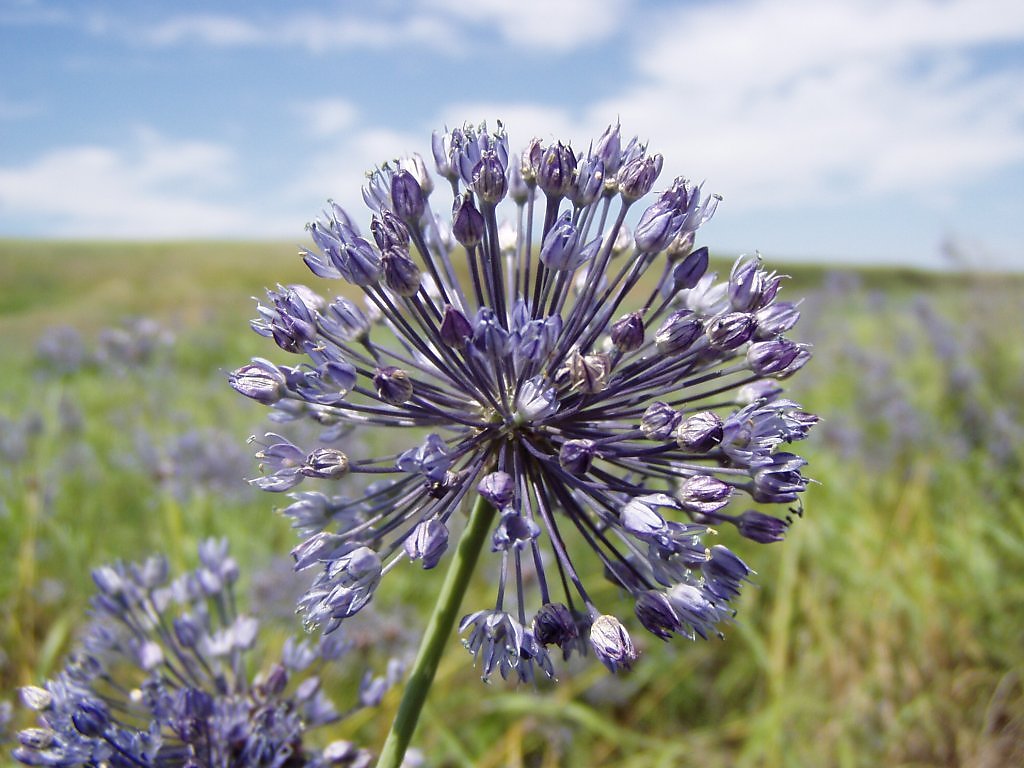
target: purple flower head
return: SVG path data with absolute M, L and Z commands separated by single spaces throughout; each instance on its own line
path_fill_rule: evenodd
M 371 763 L 371 753 L 348 744 L 351 762 L 337 762 L 338 742 L 321 749 L 306 738 L 311 731 L 343 718 L 312 671 L 317 662 L 336 660 L 343 649 L 333 635 L 317 641 L 287 639 L 279 657 L 253 676 L 246 670 L 263 663 L 258 620 L 239 612 L 233 585 L 238 573 L 224 541 L 209 540 L 199 544 L 200 567 L 171 581 L 165 559 L 153 557 L 142 563 L 117 563 L 98 569 L 93 578 L 100 590 L 92 602 L 92 620 L 63 670 L 42 686 L 22 687 L 21 704 L 37 712 L 38 726 L 21 731 L 12 757 L 27 765 L 187 766 L 192 765 L 259 766 L 292 765 L 310 768 Z M 391 660 L 387 678 L 364 678 L 373 685 L 373 697 L 360 690 L 352 709 L 375 705 L 383 691 L 397 680 L 397 660 Z
M 494 508 L 489 540 L 499 576 L 498 600 L 463 619 L 462 635 L 485 676 L 493 672 L 522 679 L 551 672 L 547 648 L 557 646 L 563 654 L 590 649 L 611 669 L 627 669 L 638 655 L 625 625 L 587 589 L 580 561 L 589 551 L 636 605 L 637 621 L 658 636 L 708 637 L 732 615 L 734 599 L 751 572 L 735 554 L 710 544 L 718 525 L 735 526 L 747 544 L 775 542 L 785 532 L 777 517 L 748 507 L 795 502 L 806 486 L 801 459 L 782 450 L 805 437 L 816 419 L 782 396 L 777 382 L 801 368 L 810 349 L 786 337 L 800 318 L 795 303 L 777 301 L 781 280 L 756 257 L 742 257 L 723 281 L 709 271 L 708 248 L 698 242 L 701 227 L 715 212 L 720 199 L 680 176 L 643 203 L 658 181 L 664 159 L 614 125 L 576 154 L 567 141 L 535 141 L 510 156 L 506 132 L 469 124 L 434 134 L 432 152 L 437 173 L 449 183 L 434 185 L 420 162 L 400 161 L 372 172 L 365 189 L 371 239 L 361 237 L 354 217 L 332 205 L 309 229 L 313 242 L 303 257 L 315 275 L 344 282 L 348 299 L 325 301 L 279 290 L 253 327 L 305 361 L 291 368 L 259 359 L 233 374 L 232 384 L 254 401 L 325 424 L 372 430 L 374 450 L 337 445 L 303 449 L 272 434 L 260 454 L 265 474 L 255 482 L 269 490 L 292 490 L 299 484 L 352 483 L 350 496 L 314 490 L 295 492 L 285 513 L 306 541 L 296 548 L 296 565 L 321 571 L 300 605 L 309 623 L 333 629 L 370 602 L 386 574 L 406 559 L 430 569 L 456 547 L 469 505 Z

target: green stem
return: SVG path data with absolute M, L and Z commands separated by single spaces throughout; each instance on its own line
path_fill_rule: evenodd
M 394 721 L 383 746 L 377 768 L 399 768 L 408 747 L 442 655 L 452 631 L 462 600 L 493 519 L 493 507 L 480 496 L 471 511 L 467 526 L 462 535 L 441 589 L 432 615 L 429 621 Z

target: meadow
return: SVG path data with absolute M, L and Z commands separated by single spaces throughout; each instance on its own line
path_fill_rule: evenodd
M 638 631 L 643 656 L 632 672 L 613 678 L 595 661 L 560 668 L 558 683 L 521 686 L 482 682 L 453 636 L 415 739 L 431 766 L 766 766 L 1008 766 L 1024 764 L 1024 339 L 1020 331 L 1024 279 L 983 273 L 837 269 L 772 263 L 790 276 L 784 297 L 806 296 L 796 337 L 814 345 L 815 357 L 786 390 L 824 421 L 801 450 L 817 483 L 806 492 L 806 512 L 781 543 L 759 548 L 732 541 L 757 572 L 722 640 L 665 643 Z M 65 243 L 0 241 L 0 701 L 15 702 L 17 686 L 38 682 L 56 670 L 86 612 L 93 567 L 116 558 L 138 559 L 162 550 L 176 567 L 193 564 L 196 542 L 207 536 L 226 536 L 247 575 L 245 586 L 283 637 L 299 624 L 287 604 L 294 591 L 285 558 L 297 539 L 271 498 L 245 484 L 257 472 L 247 437 L 269 430 L 262 408 L 227 387 L 226 372 L 275 350 L 248 328 L 256 297 L 272 284 L 312 281 L 290 243 Z M 410 567 L 397 570 L 379 596 L 380 619 L 362 628 L 365 644 L 412 642 L 443 574 Z M 378 748 L 399 699 L 394 690 L 377 710 L 345 721 L 342 735 Z M 4 755 L 29 715 L 15 708 L 13 721 L 0 736 Z M 470 603 L 487 601 L 492 582 L 482 577 Z

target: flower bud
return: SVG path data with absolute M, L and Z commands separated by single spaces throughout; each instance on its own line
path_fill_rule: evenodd
M 678 496 L 683 508 L 690 512 L 698 514 L 708 514 L 716 511 L 727 505 L 732 492 L 732 487 L 711 475 L 697 474 L 689 478 L 681 484 Z
M 590 634 L 590 641 L 597 657 L 603 663 L 613 672 L 617 672 L 620 668 L 628 670 L 639 655 L 633 644 L 629 635 L 624 626 L 615 617 L 608 615 L 601 615 L 593 623 Z
M 449 305 L 445 309 L 439 331 L 440 339 L 450 347 L 462 350 L 473 336 L 473 328 L 467 317 L 459 310 Z
M 660 174 L 664 158 L 659 154 L 651 156 L 638 157 L 628 162 L 620 168 L 618 175 L 618 182 L 620 191 L 624 200 L 628 202 L 632 202 L 642 197 L 648 193 Z
M 98 700 L 86 700 L 79 703 L 71 718 L 74 726 L 82 735 L 91 738 L 101 737 L 109 724 L 109 714 L 106 709 Z
M 682 415 L 677 412 L 664 402 L 655 402 L 647 408 L 642 418 L 640 428 L 648 439 L 663 441 L 671 438 L 682 419 Z
M 350 463 L 346 454 L 337 449 L 322 447 L 314 450 L 306 458 L 305 463 L 301 470 L 303 474 L 309 477 L 332 479 L 337 479 L 347 474 L 349 470 Z
M 641 314 L 637 311 L 624 316 L 611 326 L 610 333 L 611 339 L 615 347 L 621 352 L 632 352 L 643 346 L 645 329 Z
M 389 366 L 377 369 L 373 380 L 379 396 L 384 402 L 394 405 L 399 405 L 408 401 L 412 398 L 414 389 L 413 384 L 407 372 L 396 367 Z
M 562 646 L 578 637 L 579 630 L 571 612 L 563 603 L 545 603 L 537 612 L 533 620 L 533 628 L 536 639 L 544 645 L 553 645 Z
M 385 250 L 382 256 L 382 261 L 384 281 L 388 288 L 401 296 L 410 297 L 416 294 L 419 289 L 421 278 L 421 271 L 413 261 L 408 254 L 396 249 Z
M 530 518 L 511 510 L 504 513 L 492 537 L 492 552 L 515 550 L 521 550 L 532 542 L 540 533 L 540 527 Z
M 597 452 L 592 440 L 586 439 L 577 439 L 564 442 L 559 450 L 559 464 L 569 473 L 577 476 L 585 474 L 589 470 L 592 459 Z
M 448 531 L 444 524 L 435 517 L 418 524 L 404 543 L 404 549 L 410 558 L 421 560 L 423 569 L 430 569 L 435 567 L 446 550 L 448 545 Z
M 708 451 L 721 443 L 724 433 L 722 420 L 718 415 L 710 411 L 694 413 L 680 424 L 675 433 L 675 439 L 679 446 L 688 450 L 703 453 Z
M 466 248 L 471 248 L 481 243 L 485 230 L 485 223 L 482 215 L 474 205 L 472 194 L 468 192 L 456 198 L 453 206 L 452 221 L 452 234 L 458 242 Z
M 542 156 L 537 173 L 537 181 L 538 185 L 548 197 L 562 197 L 567 195 L 572 188 L 575 180 L 574 175 L 576 171 L 576 159 L 571 147 L 558 142 L 548 146 Z
M 395 213 L 403 222 L 413 226 L 417 225 L 425 209 L 425 197 L 423 191 L 415 177 L 407 170 L 400 168 L 392 174 L 390 191 Z
M 622 155 L 620 126 L 617 122 L 616 126 L 608 126 L 596 142 L 592 151 L 593 155 L 602 161 L 605 173 L 610 177 L 614 177 L 620 167 Z
M 494 152 L 488 152 L 483 155 L 473 171 L 472 180 L 472 187 L 482 200 L 493 205 L 501 201 L 507 193 L 508 185 L 505 167 Z
M 655 342 L 661 354 L 676 354 L 686 352 L 700 336 L 704 330 L 701 321 L 692 311 L 683 309 L 675 312 L 664 321 L 655 334 Z
M 515 485 L 511 475 L 503 471 L 495 471 L 484 476 L 478 484 L 478 491 L 482 497 L 499 510 L 509 506 L 514 499 Z
M 785 333 L 795 326 L 801 314 L 795 303 L 791 302 L 775 302 L 761 309 L 756 313 L 757 327 L 756 336 L 760 339 L 769 339 Z
M 663 640 L 670 639 L 674 633 L 679 632 L 682 628 L 678 617 L 673 609 L 668 597 L 662 592 L 654 590 L 646 590 L 637 596 L 634 608 L 635 614 L 645 629 Z
M 637 250 L 646 253 L 657 253 L 669 245 L 677 232 L 681 221 L 681 215 L 668 203 L 660 200 L 646 209 L 637 225 L 634 236 Z
M 754 510 L 748 510 L 739 517 L 736 523 L 737 529 L 741 536 L 759 543 L 769 543 L 782 541 L 790 524 L 789 520 L 777 518 Z
M 251 363 L 244 366 L 231 373 L 228 378 L 230 386 L 240 393 L 257 401 L 269 405 L 275 403 L 281 399 L 287 391 L 285 377 L 275 365 L 266 360 L 259 358 L 254 358 Z
M 735 349 L 748 341 L 753 335 L 757 323 L 751 314 L 738 312 L 730 312 L 713 318 L 707 325 L 707 336 L 711 345 L 717 349 L 724 351 Z

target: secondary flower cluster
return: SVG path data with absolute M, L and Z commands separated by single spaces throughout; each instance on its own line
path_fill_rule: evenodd
M 288 491 L 307 478 L 334 480 L 360 473 L 376 479 L 356 498 L 310 491 L 296 493 L 286 511 L 306 538 L 293 552 L 299 570 L 318 566 L 320 573 L 301 604 L 309 622 L 331 629 L 369 603 L 384 573 L 405 558 L 433 568 L 444 554 L 467 500 L 481 498 L 498 512 L 491 544 L 501 563 L 496 605 L 465 617 L 461 629 L 484 674 L 551 675 L 550 646 L 568 653 L 589 647 L 613 670 L 631 665 L 637 653 L 621 621 L 597 609 L 578 574 L 572 537 L 597 554 L 611 578 L 632 595 L 640 623 L 657 636 L 707 636 L 726 617 L 750 569 L 737 555 L 706 540 L 717 524 L 734 525 L 746 538 L 766 543 L 781 539 L 790 520 L 743 508 L 748 502 L 793 504 L 806 486 L 802 459 L 780 447 L 805 437 L 816 418 L 782 396 L 776 381 L 800 369 L 810 356 L 806 346 L 784 338 L 800 317 L 796 304 L 776 300 L 781 277 L 763 268 L 759 257 L 740 257 L 725 281 L 708 272 L 708 248 L 695 248 L 696 230 L 714 214 L 718 199 L 680 177 L 643 209 L 631 235 L 626 214 L 654 187 L 663 159 L 612 125 L 584 152 L 534 139 L 521 154 L 509 154 L 506 133 L 468 126 L 433 136 L 436 171 L 453 192 L 450 218 L 431 209 L 434 182 L 417 154 L 372 171 L 362 195 L 371 212 L 368 235 L 334 202 L 308 229 L 315 247 L 301 254 L 314 275 L 343 281 L 363 292 L 363 307 L 344 297 L 325 299 L 303 285 L 272 289 L 252 327 L 303 361 L 287 366 L 256 358 L 229 377 L 234 389 L 276 409 L 278 419 L 312 417 L 336 439 L 352 424 L 408 433 L 408 449 L 396 455 L 349 456 L 332 443 L 308 450 L 270 433 L 258 454 L 265 473 L 252 482 L 269 491 Z M 511 201 L 507 222 L 498 219 L 499 202 Z
M 22 688 L 22 703 L 39 712 L 39 726 L 20 731 L 13 757 L 22 763 L 43 766 L 179 766 L 274 767 L 370 766 L 373 756 L 349 742 L 337 741 L 319 751 L 304 741 L 309 729 L 342 719 L 313 672 L 315 666 L 339 657 L 345 650 L 341 635 L 325 637 L 318 643 L 286 641 L 279 661 L 251 680 L 249 662 L 260 631 L 256 618 L 237 612 L 233 586 L 239 573 L 224 541 L 208 540 L 199 546 L 200 568 L 170 581 L 166 559 L 157 556 L 139 564 L 117 564 L 99 568 L 92 574 L 99 591 L 92 602 L 94 617 L 81 644 L 64 669 L 44 686 Z M 366 678 L 359 704 L 374 704 L 385 686 L 385 679 Z

